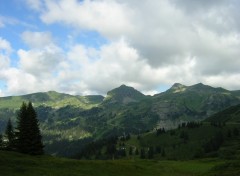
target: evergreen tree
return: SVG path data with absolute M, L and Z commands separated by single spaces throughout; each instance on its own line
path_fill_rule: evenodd
M 3 137 L 1 133 L 0 136 L 0 150 L 3 149 L 4 145 L 3 147 Z
M 152 159 L 154 156 L 154 151 L 153 147 L 149 147 L 148 152 L 148 159 Z
M 139 155 L 139 151 L 138 148 L 136 148 L 135 153 L 135 155 Z
M 145 154 L 145 150 L 142 148 L 140 151 L 140 157 L 141 159 L 145 159 L 146 158 Z
M 162 150 L 161 156 L 163 157 L 167 156 L 166 155 L 164 148 Z
M 23 103 L 20 109 L 18 116 L 16 137 L 17 139 L 17 151 L 28 154 L 35 155 L 43 154 L 43 150 L 42 137 L 40 133 L 38 119 L 37 120 L 37 115 L 33 107 L 31 102 L 29 102 L 27 106 L 26 103 Z
M 131 145 L 129 148 L 129 155 L 131 156 L 133 153 L 133 147 Z
M 13 128 L 12 124 L 11 119 L 9 119 L 7 125 L 5 132 L 6 140 L 7 138 L 6 146 L 6 150 L 14 150 L 15 144 L 15 137 Z

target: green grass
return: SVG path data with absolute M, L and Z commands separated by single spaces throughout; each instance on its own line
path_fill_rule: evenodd
M 48 156 L 30 156 L 12 152 L 8 152 L 0 151 L 0 175 L 9 176 L 22 176 L 20 175 L 29 176 L 56 176 L 97 176 L 95 175 L 102 176 L 139 176 L 191 176 L 210 175 L 215 173 L 219 173 L 221 169 L 225 169 L 224 172 L 228 174 L 226 168 L 230 170 L 230 174 L 234 168 L 234 173 L 238 173 L 236 172 L 239 171 L 239 167 L 236 171 L 235 165 L 222 161 L 211 159 L 200 160 L 178 161 L 166 161 L 144 160 L 126 160 L 104 161 L 85 161 L 73 160 Z

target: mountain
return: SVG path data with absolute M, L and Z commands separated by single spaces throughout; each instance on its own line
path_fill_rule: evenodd
M 96 106 L 103 101 L 104 97 L 100 95 L 80 96 L 75 96 L 67 94 L 55 92 L 56 91 L 51 91 L 47 92 L 35 93 L 26 95 L 18 96 L 0 97 L 0 107 L 1 109 L 6 108 L 14 109 L 19 108 L 23 101 L 29 101 L 33 102 L 35 106 L 41 106 L 39 105 L 49 106 L 54 108 L 58 108 L 63 107 L 69 105 L 74 106 L 85 109 L 89 109 L 95 106 Z
M 105 98 L 101 95 L 79 96 L 65 94 L 52 91 L 19 96 L 4 97 L 0 98 L 0 132 L 4 131 L 8 118 L 12 118 L 13 122 L 16 120 L 16 114 L 23 101 L 32 101 L 37 112 L 40 123 L 44 141 L 46 147 L 46 151 L 51 154 L 66 156 L 71 156 L 88 142 L 105 137 L 109 137 L 115 135 L 120 135 L 129 133 L 133 134 L 137 134 L 160 127 L 171 128 L 176 128 L 178 124 L 184 121 L 198 121 L 203 120 L 215 113 L 229 107 L 240 103 L 238 91 L 229 91 L 222 88 L 214 88 L 200 83 L 192 86 L 187 86 L 177 83 L 168 90 L 153 96 L 146 96 L 137 90 L 129 86 L 123 85 L 108 92 Z
M 125 85 L 121 85 L 121 86 L 112 90 L 108 92 L 106 98 L 104 100 L 104 104 L 126 104 L 134 102 L 139 102 L 139 101 L 144 99 L 146 96 L 132 87 L 129 87 Z
M 185 121 L 198 120 L 202 120 L 211 115 L 219 111 L 236 104 L 240 103 L 240 100 L 236 93 L 222 88 L 214 88 L 210 86 L 201 83 L 194 85 L 190 86 L 186 86 L 178 83 L 175 83 L 170 89 L 165 92 L 158 94 L 153 97 L 154 101 L 152 106 L 152 110 L 158 114 L 160 118 L 160 123 L 166 124 L 166 121 Z

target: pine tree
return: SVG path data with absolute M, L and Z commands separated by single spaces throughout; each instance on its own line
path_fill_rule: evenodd
M 5 136 L 7 140 L 6 145 L 6 150 L 14 150 L 15 144 L 15 137 L 13 128 L 12 124 L 11 119 L 9 119 L 7 125 L 5 132 Z
M 140 151 L 140 157 L 141 159 L 145 159 L 146 158 L 145 154 L 145 150 L 142 148 Z
M 31 126 L 30 125 L 31 133 L 30 138 L 31 144 L 29 153 L 34 155 L 39 154 L 43 154 L 43 147 L 44 147 L 42 142 L 42 138 L 39 127 L 39 123 L 37 118 L 37 114 L 33 107 L 31 102 L 30 101 L 27 108 L 28 114 L 28 116 Z
M 3 137 L 1 133 L 0 136 L 0 150 L 2 150 L 4 146 L 3 145 Z
M 24 101 L 18 113 L 17 118 L 17 126 L 15 136 L 16 134 L 16 145 L 17 151 L 23 153 L 27 153 L 28 151 L 27 147 L 29 144 L 27 137 L 29 129 L 28 131 L 26 123 L 27 121 L 26 117 L 27 111 L 27 106 L 25 102 Z
M 148 159 L 152 159 L 154 156 L 154 151 L 153 147 L 149 147 L 148 154 Z
M 40 133 L 38 119 L 37 120 L 37 115 L 33 107 L 31 102 L 29 102 L 27 106 L 26 103 L 23 103 L 18 114 L 17 128 L 16 136 L 17 140 L 17 151 L 22 152 L 20 153 L 25 153 L 33 155 L 38 155 L 43 154 L 43 150 L 42 137 Z

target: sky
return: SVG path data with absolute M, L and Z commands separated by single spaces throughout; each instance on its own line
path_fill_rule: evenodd
M 192 85 L 200 82 L 215 87 L 223 87 L 230 90 L 240 90 L 240 84 L 240 0 L 203 0 L 199 1 L 187 0 L 64 0 L 0 0 L 0 96 L 19 95 L 37 92 L 44 92 L 52 90 L 76 95 L 100 94 L 104 95 L 110 90 L 124 84 L 131 86 L 147 94 L 154 94 L 165 90 L 175 83 L 181 83 L 185 85 Z

